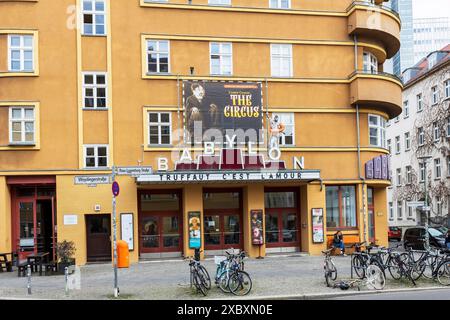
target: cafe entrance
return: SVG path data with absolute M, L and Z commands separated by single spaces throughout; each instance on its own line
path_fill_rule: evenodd
M 205 189 L 203 193 L 204 221 L 204 229 L 205 249 L 208 254 L 221 254 L 225 250 L 232 248 L 239 249 L 243 249 L 243 240 L 242 227 L 243 223 L 242 206 L 242 189 Z
M 139 194 L 139 238 L 140 258 L 181 257 L 182 255 L 183 232 L 182 217 L 181 191 L 177 190 L 141 190 Z
M 265 235 L 267 252 L 279 252 L 300 251 L 300 221 L 298 201 L 298 190 L 278 189 L 265 189 Z

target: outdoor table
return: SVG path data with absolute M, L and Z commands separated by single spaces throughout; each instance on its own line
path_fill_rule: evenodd
M 0 253 L 0 272 L 3 272 L 3 265 L 5 269 L 5 271 L 11 271 L 9 270 L 8 269 L 8 264 L 13 264 L 11 263 L 13 262 L 8 260 L 8 255 L 11 255 L 12 258 L 12 253 L 10 252 L 8 253 Z
M 41 252 L 43 253 L 32 254 L 27 256 L 27 261 L 30 266 L 31 264 L 32 271 L 37 272 L 38 267 L 39 265 L 39 274 L 41 277 L 42 273 L 42 268 L 44 260 L 48 258 L 49 254 L 48 252 Z

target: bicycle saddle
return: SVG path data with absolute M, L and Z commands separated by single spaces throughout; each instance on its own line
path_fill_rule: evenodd
M 340 282 L 336 285 L 336 286 L 342 290 L 348 290 L 350 287 L 351 286 L 347 283 L 342 281 Z

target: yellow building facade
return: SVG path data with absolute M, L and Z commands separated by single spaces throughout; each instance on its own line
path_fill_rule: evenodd
M 382 64 L 399 50 L 401 22 L 397 14 L 376 1 L 291 0 L 286 6 L 284 1 L 254 0 L 170 0 L 164 1 L 52 0 L 0 1 L 0 252 L 18 251 L 23 258 L 31 252 L 46 251 L 53 255 L 55 244 L 64 240 L 75 241 L 77 265 L 111 258 L 112 212 L 111 172 L 113 167 L 131 167 L 139 173 L 117 176 L 121 193 L 116 197 L 117 237 L 129 242 L 131 263 L 143 259 L 192 255 L 194 246 L 199 244 L 206 254 L 215 254 L 231 247 L 244 249 L 252 258 L 272 253 L 298 251 L 318 254 L 327 247 L 329 237 L 341 229 L 347 242 L 364 241 L 387 245 L 386 189 L 390 184 L 384 131 L 386 121 L 400 114 L 402 83 L 396 77 L 382 72 Z M 215 144 L 211 153 L 203 143 L 195 144 L 186 138 L 194 106 L 189 107 L 188 96 L 194 96 L 195 83 L 207 88 L 204 102 L 212 96 L 208 88 L 220 87 L 218 99 L 234 93 L 251 95 L 259 110 L 256 127 L 264 138 L 256 144 Z M 249 123 L 244 119 L 228 118 L 218 103 L 216 110 L 222 125 L 239 129 Z M 276 115 L 282 124 L 282 129 L 273 141 L 272 121 Z M 236 157 L 227 168 L 223 163 L 229 150 Z M 218 160 L 212 167 L 199 164 L 206 157 Z M 256 153 L 257 165 L 247 166 L 245 162 Z M 270 154 L 270 141 L 276 144 L 276 152 Z M 282 168 L 272 170 L 270 158 Z

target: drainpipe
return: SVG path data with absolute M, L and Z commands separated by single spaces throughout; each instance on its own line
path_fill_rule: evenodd
M 362 209 L 363 211 L 364 241 L 367 241 L 367 231 L 366 200 L 365 185 L 366 187 L 365 179 L 362 175 L 361 170 L 361 157 L 360 134 L 360 125 L 359 106 L 360 105 L 356 104 L 356 114 L 357 136 L 357 149 L 358 177 L 362 182 Z M 355 74 L 358 70 L 358 42 L 357 37 L 358 36 L 354 35 L 354 62 Z

